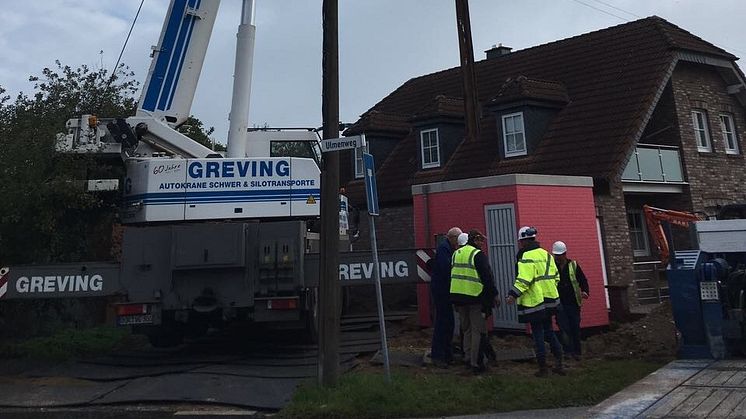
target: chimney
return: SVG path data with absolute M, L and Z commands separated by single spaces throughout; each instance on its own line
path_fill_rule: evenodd
M 506 47 L 501 44 L 497 44 L 499 45 L 494 45 L 489 49 L 485 51 L 486 57 L 487 59 L 491 59 L 506 55 L 510 53 L 512 49 L 511 47 Z

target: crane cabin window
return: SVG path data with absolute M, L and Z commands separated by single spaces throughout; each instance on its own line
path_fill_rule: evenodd
M 711 152 L 712 150 L 708 128 L 706 111 L 702 110 L 692 110 L 692 117 L 698 151 L 703 152 Z
M 310 141 L 270 141 L 270 157 L 291 157 L 310 158 L 315 160 L 318 164 L 320 161 L 320 157 L 315 144 Z
M 727 154 L 738 154 L 739 152 L 734 121 L 731 115 L 727 114 L 720 114 L 719 118 L 720 120 L 721 129 L 723 140 Z
M 519 156 L 527 154 L 523 116 L 522 112 L 502 115 L 502 124 L 503 138 L 505 157 Z

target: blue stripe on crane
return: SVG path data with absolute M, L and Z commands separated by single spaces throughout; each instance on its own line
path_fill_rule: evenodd
M 175 91 L 180 79 L 180 75 L 183 68 L 184 60 L 190 44 L 195 24 L 198 19 L 191 15 L 191 23 L 188 32 L 186 42 L 186 46 L 183 51 L 180 58 L 174 83 L 168 96 L 168 102 L 165 109 L 171 109 L 172 103 L 175 96 Z M 202 0 L 197 0 L 196 4 L 195 9 L 199 9 Z
M 156 107 L 171 60 L 171 57 L 174 50 L 178 32 L 185 14 L 187 4 L 187 0 L 174 0 L 169 11 L 170 15 L 163 38 L 161 42 L 160 49 L 157 53 L 157 61 L 147 87 L 146 95 L 143 101 L 142 109 L 150 111 L 154 111 Z
M 159 99 L 157 106 L 158 110 L 168 110 L 167 105 L 170 100 L 169 96 L 173 94 L 178 83 L 178 79 L 176 79 L 176 74 L 180 72 L 181 65 L 183 64 L 183 58 L 188 48 L 187 38 L 191 28 L 196 20 L 195 16 L 186 13 L 187 9 L 184 9 L 181 24 L 178 31 L 178 36 L 176 46 L 171 54 L 169 66 L 167 74 Z M 197 0 L 188 0 L 187 7 L 194 8 Z

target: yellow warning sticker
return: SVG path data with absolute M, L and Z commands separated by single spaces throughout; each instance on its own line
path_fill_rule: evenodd
M 315 198 L 311 195 L 310 195 L 307 200 L 306 203 L 309 204 L 316 204 L 316 202 Z

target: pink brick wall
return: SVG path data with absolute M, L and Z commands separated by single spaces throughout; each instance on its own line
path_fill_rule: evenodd
M 460 226 L 464 231 L 475 228 L 486 231 L 484 206 L 511 203 L 515 205 L 517 226 L 530 225 L 537 227 L 539 234 L 538 238 L 544 248 L 549 250 L 553 241 L 560 240 L 566 241 L 569 256 L 579 261 L 589 280 L 591 296 L 583 307 L 582 327 L 608 325 L 608 318 L 596 226 L 595 209 L 591 187 L 570 187 L 518 185 L 428 194 L 427 197 L 418 194 L 413 197 L 413 209 L 416 247 L 433 247 L 433 235 L 446 232 L 451 226 Z M 420 302 L 426 304 L 427 286 L 419 288 Z M 421 324 L 429 324 L 427 317 L 428 310 L 421 310 Z M 428 209 L 429 233 L 425 225 L 425 205 Z

